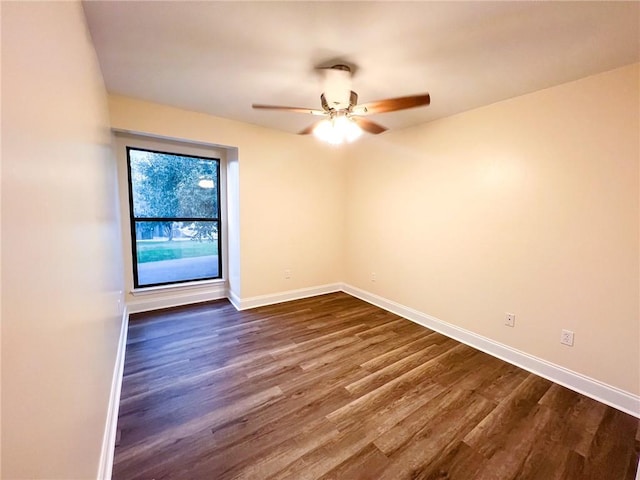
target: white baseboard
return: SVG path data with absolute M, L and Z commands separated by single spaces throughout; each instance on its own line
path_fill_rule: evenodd
M 114 451 L 117 432 L 117 424 L 125 358 L 129 315 L 127 307 L 125 305 L 122 316 L 120 333 L 118 343 L 116 357 L 111 385 L 111 390 L 103 439 L 97 478 L 99 480 L 110 480 L 112 476 L 112 471 L 114 456 Z
M 242 299 L 234 295 L 230 300 L 237 310 L 244 310 L 269 305 L 295 300 L 341 291 L 343 286 L 341 283 L 334 283 L 315 287 L 299 289 L 272 294 L 258 296 Z
M 636 417 L 640 419 L 640 396 L 635 395 L 573 371 L 513 348 L 413 309 L 349 285 L 343 285 L 342 291 L 440 333 L 542 377 Z
M 183 291 L 178 287 L 170 292 L 168 291 L 162 291 L 147 293 L 126 303 L 130 314 L 167 308 L 220 299 L 227 298 L 227 290 L 224 283 L 220 283 L 199 288 L 185 287 Z
M 235 309 L 239 311 L 242 310 L 241 306 L 242 302 L 241 298 L 233 291 L 229 288 L 227 291 L 227 298 L 230 302 L 235 308 Z

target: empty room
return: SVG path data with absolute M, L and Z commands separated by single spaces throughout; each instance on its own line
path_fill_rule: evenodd
M 427 1 L 423 2 L 118 1 L 1 1 L 1 409 L 0 476 L 4 479 L 264 479 L 639 480 L 640 432 L 640 2 Z

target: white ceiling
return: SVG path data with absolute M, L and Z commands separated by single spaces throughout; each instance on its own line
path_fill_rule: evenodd
M 317 120 L 304 114 L 252 110 L 251 103 L 259 103 L 320 108 L 321 78 L 314 67 L 346 62 L 354 67 L 353 88 L 363 102 L 427 92 L 431 94 L 432 106 L 377 115 L 371 119 L 390 128 L 407 127 L 632 63 L 640 61 L 640 2 L 395 2 L 277 2 L 85 1 L 84 8 L 107 87 L 111 92 L 295 133 Z

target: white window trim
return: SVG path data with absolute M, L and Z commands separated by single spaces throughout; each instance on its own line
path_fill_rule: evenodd
M 227 149 L 216 145 L 164 138 L 141 134 L 114 130 L 114 140 L 118 161 L 119 191 L 122 232 L 123 252 L 125 267 L 125 280 L 129 293 L 134 296 L 145 295 L 156 295 L 176 293 L 186 290 L 193 290 L 210 288 L 214 286 L 226 286 L 228 282 L 228 246 Z M 127 159 L 126 147 L 154 150 L 175 154 L 182 154 L 220 159 L 220 224 L 222 232 L 221 245 L 221 258 L 222 268 L 221 279 L 208 279 L 155 286 L 134 288 L 133 283 L 133 261 L 131 239 L 131 225 L 129 219 L 129 189 L 127 177 Z

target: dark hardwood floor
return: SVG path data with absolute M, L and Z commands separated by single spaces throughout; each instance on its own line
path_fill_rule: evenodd
M 640 442 L 639 420 L 343 293 L 337 293 L 238 313 L 226 300 L 131 317 L 120 408 L 113 479 L 372 479 L 439 479 L 634 480 Z

